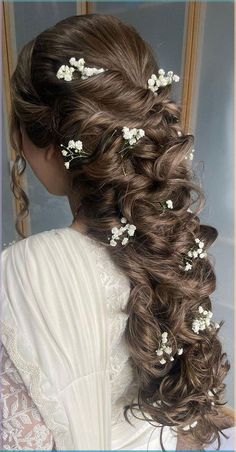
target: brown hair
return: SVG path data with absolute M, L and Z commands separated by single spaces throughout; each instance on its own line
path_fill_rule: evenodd
M 192 322 L 198 313 L 198 306 L 211 310 L 212 305 L 209 295 L 216 289 L 216 276 L 209 254 L 203 259 L 194 260 L 192 271 L 185 272 L 179 268 L 183 257 L 192 246 L 196 236 L 203 241 L 207 250 L 216 239 L 218 232 L 213 226 L 200 224 L 198 215 L 206 201 L 194 171 L 185 157 L 193 145 L 194 135 L 184 133 L 179 137 L 181 108 L 170 97 L 171 85 L 160 87 L 156 96 L 147 87 L 147 81 L 153 73 L 157 74 L 159 69 L 151 48 L 140 36 L 134 28 L 111 15 L 89 14 L 69 17 L 43 32 L 23 47 L 18 58 L 17 66 L 11 79 L 12 108 L 10 126 L 11 143 L 18 153 L 12 173 L 14 188 L 23 205 L 20 217 L 28 210 L 28 198 L 19 186 L 17 177 L 24 171 L 18 169 L 18 160 L 22 158 L 19 125 L 23 124 L 30 139 L 38 148 L 53 144 L 59 148 L 61 143 L 67 144 L 70 139 L 81 139 L 91 154 L 85 159 L 76 159 L 70 168 L 73 191 L 83 192 L 82 203 L 89 235 L 103 242 L 114 260 L 130 279 L 131 289 L 126 311 L 129 315 L 125 332 L 132 360 L 138 379 L 138 406 L 145 419 L 173 427 L 185 435 L 191 435 L 202 444 L 221 440 L 215 419 L 222 404 L 225 387 L 224 379 L 231 366 L 217 336 L 219 329 L 208 329 L 197 334 L 191 328 Z M 56 73 L 60 66 L 68 63 L 71 57 L 84 58 L 86 66 L 109 69 L 84 80 L 77 74 L 70 83 L 57 78 Z M 119 226 L 121 214 L 138 229 L 127 245 L 110 246 L 107 239 L 112 227 Z M 115 129 L 121 130 L 122 126 L 144 128 L 145 134 L 122 161 L 120 151 L 124 144 L 122 133 L 113 134 Z M 155 351 L 160 345 L 162 331 L 168 331 L 175 359 L 161 366 Z M 161 206 L 168 199 L 172 199 L 174 208 L 163 212 Z M 181 430 L 183 426 L 197 420 L 197 425 L 188 432 Z M 198 208 L 192 213 L 187 210 L 194 202 L 199 202 Z M 215 393 L 213 406 L 208 390 L 213 388 Z M 177 344 L 184 349 L 182 356 L 177 356 Z M 127 409 L 133 409 L 133 403 L 123 408 L 127 420 Z

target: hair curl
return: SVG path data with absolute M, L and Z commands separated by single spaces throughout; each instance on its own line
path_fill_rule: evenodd
M 28 211 L 28 198 L 20 186 L 18 178 L 24 171 L 18 169 L 18 162 L 22 157 L 19 127 L 22 123 L 30 139 L 38 148 L 51 144 L 60 147 L 60 143 L 81 139 L 91 154 L 85 159 L 77 159 L 70 169 L 73 190 L 83 194 L 82 203 L 89 235 L 103 242 L 115 262 L 129 277 L 131 284 L 130 296 L 125 310 L 129 314 L 125 332 L 126 338 L 138 380 L 138 407 L 145 420 L 170 426 L 185 435 L 191 435 L 200 445 L 209 444 L 217 439 L 219 447 L 221 441 L 216 419 L 223 401 L 225 386 L 224 379 L 230 367 L 222 346 L 215 329 L 205 331 L 198 335 L 191 330 L 191 324 L 200 304 L 210 311 L 212 306 L 209 295 L 216 289 L 216 275 L 209 257 L 195 260 L 193 271 L 184 273 L 179 267 L 183 254 L 187 253 L 196 237 L 204 241 L 206 250 L 216 240 L 218 233 L 214 227 L 200 224 L 198 216 L 205 203 L 205 197 L 194 172 L 185 158 L 194 141 L 192 133 L 179 136 L 181 108 L 170 97 L 171 86 L 160 87 L 156 97 L 147 87 L 147 79 L 159 69 L 150 46 L 144 41 L 133 27 L 110 15 L 88 14 L 68 17 L 40 34 L 24 46 L 18 58 L 17 66 L 11 78 L 12 107 L 10 121 L 10 140 L 18 155 L 12 170 L 14 192 L 22 202 L 23 207 L 18 220 Z M 71 57 L 84 57 L 87 65 L 109 70 L 84 80 L 75 76 L 70 83 L 57 79 L 56 73 L 61 64 L 67 64 Z M 107 235 L 113 226 L 120 226 L 119 218 L 121 214 L 137 227 L 135 235 L 127 246 L 111 247 L 107 242 Z M 145 129 L 145 135 L 134 147 L 125 159 L 121 159 L 120 151 L 124 144 L 122 134 L 113 134 L 115 129 L 121 129 L 124 125 Z M 175 354 L 178 346 L 184 348 L 184 353 L 161 367 L 154 351 L 159 347 L 162 331 L 168 331 Z M 160 205 L 171 197 L 175 209 L 163 212 Z M 183 425 L 198 420 L 197 426 L 188 432 L 182 430 Z M 215 388 L 214 406 L 208 394 L 209 388 Z M 127 420 L 127 409 L 133 410 L 135 403 L 124 406 L 124 415 Z M 198 201 L 199 207 L 192 213 L 186 210 Z

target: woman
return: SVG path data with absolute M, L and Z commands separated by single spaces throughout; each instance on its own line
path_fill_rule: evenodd
M 134 28 L 109 15 L 89 14 L 69 17 L 45 31 L 23 47 L 11 80 L 12 107 L 10 129 L 11 142 L 17 153 L 12 175 L 14 194 L 20 196 L 23 204 L 21 215 L 28 212 L 28 199 L 19 184 L 18 176 L 22 174 L 27 160 L 36 175 L 51 194 L 67 196 L 75 219 L 70 226 L 42 232 L 22 239 L 2 252 L 3 286 L 3 367 L 5 407 L 3 438 L 5 448 L 20 449 L 112 449 L 176 450 L 178 434 L 194 439 L 196 448 L 220 440 L 219 421 L 225 386 L 224 379 L 230 367 L 218 336 L 221 324 L 212 322 L 210 294 L 215 290 L 216 279 L 213 265 L 206 251 L 217 237 L 216 228 L 201 224 L 198 215 L 204 205 L 204 195 L 194 179 L 191 166 L 193 135 L 183 133 L 180 124 L 180 109 L 170 97 L 171 84 L 180 78 L 175 74 L 158 69 L 151 47 L 142 39 Z M 190 194 L 196 192 L 200 203 L 194 213 L 190 208 L 196 200 Z

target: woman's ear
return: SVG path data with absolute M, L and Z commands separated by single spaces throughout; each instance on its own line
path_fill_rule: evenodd
M 46 159 L 49 160 L 55 156 L 57 156 L 58 152 L 54 145 L 50 145 L 46 147 Z

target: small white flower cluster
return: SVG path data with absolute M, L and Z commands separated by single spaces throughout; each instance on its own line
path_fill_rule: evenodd
M 67 65 L 62 65 L 58 70 L 56 75 L 58 79 L 64 79 L 66 81 L 71 81 L 73 76 L 73 71 L 74 73 L 75 69 L 76 68 L 70 67 Z
M 150 79 L 148 79 L 148 89 L 150 89 L 153 93 L 154 91 L 154 95 L 157 95 L 156 91 L 157 91 L 160 86 L 165 86 L 172 83 L 172 81 L 179 82 L 180 78 L 179 76 L 173 73 L 173 71 L 168 71 L 166 76 L 164 69 L 159 69 L 158 72 L 159 76 L 157 78 L 156 74 L 152 74 Z
M 143 129 L 133 128 L 129 129 L 129 127 L 126 127 L 126 126 L 122 128 L 123 135 L 123 139 L 128 140 L 130 146 L 134 145 L 137 141 L 145 135 L 145 131 Z
M 73 66 L 80 71 L 82 75 L 81 78 L 82 79 L 86 79 L 91 76 L 99 74 L 99 73 L 107 71 L 107 69 L 101 68 L 98 69 L 94 67 L 93 68 L 87 67 L 85 66 L 85 62 L 84 58 L 80 58 L 79 60 L 76 60 L 73 56 L 69 61 L 72 66 Z
M 73 57 L 71 58 L 70 58 L 69 62 L 72 67 L 70 67 L 67 65 L 62 65 L 58 70 L 56 75 L 58 79 L 63 79 L 66 81 L 71 81 L 73 77 L 73 74 L 76 69 L 80 72 L 81 72 L 81 79 L 86 79 L 91 76 L 105 71 L 108 69 L 99 68 L 101 69 L 87 67 L 85 66 L 85 62 L 84 58 L 79 58 L 81 59 L 77 60 Z
M 163 209 L 163 211 L 164 213 L 166 209 L 173 209 L 173 203 L 171 199 L 170 199 L 166 201 L 165 202 L 164 204 L 160 202 L 161 205 Z
M 162 335 L 162 343 L 160 347 L 156 350 L 156 354 L 159 356 L 162 356 L 164 352 L 168 355 L 170 355 L 169 357 L 170 361 L 173 361 L 174 359 L 175 358 L 171 355 L 172 349 L 169 345 L 164 345 L 168 343 L 167 335 L 168 337 L 168 332 L 163 332 Z M 183 353 L 183 348 L 179 348 L 177 353 L 180 355 Z M 160 361 L 161 364 L 165 364 L 166 362 L 166 358 L 165 360 L 163 356 Z
M 111 229 L 112 235 L 113 233 L 112 238 L 108 237 L 108 240 L 110 240 L 110 245 L 112 246 L 116 246 L 117 244 L 116 240 L 120 240 L 122 234 L 126 232 L 124 231 L 127 231 L 128 236 L 133 236 L 135 232 L 136 228 L 136 226 L 135 225 L 127 223 L 127 222 L 127 219 L 124 217 L 122 217 L 120 221 L 121 221 L 122 224 L 126 223 L 126 225 L 119 228 L 118 227 L 114 227 Z M 129 239 L 129 237 L 124 237 L 121 242 L 122 245 L 126 245 L 128 243 Z
M 69 169 L 71 161 L 76 158 L 86 156 L 87 154 L 83 149 L 83 144 L 81 140 L 73 141 L 75 140 L 70 140 L 68 143 L 67 147 L 66 148 L 63 144 L 59 145 L 65 149 L 62 149 L 61 152 L 64 157 L 70 157 L 72 158 L 68 161 L 64 163 L 65 167 L 68 169 Z
M 193 154 L 195 151 L 195 149 L 192 149 L 187 157 L 186 155 L 185 158 L 186 159 L 194 160 L 193 159 L 194 155 Z
M 210 326 L 211 327 L 210 323 L 211 323 L 210 319 L 212 318 L 213 314 L 210 310 L 203 310 L 205 309 L 201 306 L 200 305 L 198 309 L 200 314 L 202 314 L 202 315 L 194 319 L 192 323 L 192 329 L 195 333 L 199 334 L 199 331 L 203 331 L 204 330 L 208 327 Z M 221 326 L 217 323 L 214 324 L 214 325 L 216 329 L 217 329 Z
M 189 424 L 182 428 L 182 429 L 187 431 L 188 430 L 191 428 L 193 428 L 197 425 L 198 421 L 196 420 L 191 424 Z
M 198 248 L 196 249 L 191 249 L 183 259 L 185 260 L 185 267 L 181 266 L 178 267 L 185 270 L 183 271 L 187 271 L 191 269 L 192 267 L 192 259 L 195 258 L 193 259 L 200 257 L 200 258 L 204 258 L 207 254 L 206 252 L 203 252 L 204 242 L 197 238 L 196 237 L 195 241 L 198 245 Z

